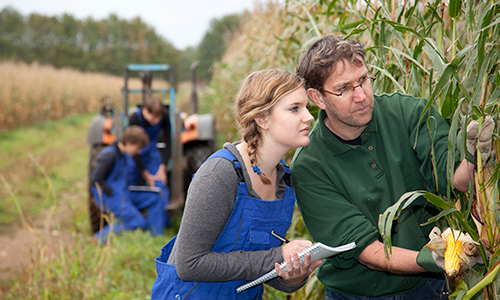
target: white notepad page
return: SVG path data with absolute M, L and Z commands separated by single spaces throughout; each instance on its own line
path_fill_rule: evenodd
M 311 253 L 311 262 L 316 260 L 326 258 L 338 254 L 338 253 L 350 250 L 356 247 L 355 242 L 344 245 L 337 247 L 330 247 L 319 242 L 314 243 L 314 244 L 300 252 L 298 256 L 301 264 L 304 262 L 305 256 L 307 253 Z M 256 279 L 237 288 L 238 293 L 255 286 L 260 284 L 271 279 L 278 277 L 276 270 L 273 270 Z M 280 264 L 280 270 L 286 271 L 286 260 Z

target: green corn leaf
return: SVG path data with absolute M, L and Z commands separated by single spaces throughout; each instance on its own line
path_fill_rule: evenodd
M 454 292 L 448 297 L 456 297 L 456 300 L 461 299 L 465 293 L 469 290 L 469 288 L 466 283 L 463 279 L 461 279 L 456 287 L 455 292 Z
M 379 220 L 379 231 L 384 241 L 384 250 L 387 258 L 389 259 L 389 253 L 393 253 L 391 251 L 392 244 L 391 239 L 391 233 L 393 221 L 398 218 L 401 211 L 409 205 L 419 197 L 421 196 L 421 192 L 418 191 L 414 192 L 408 192 L 402 195 L 398 201 L 393 205 L 386 209 L 382 215 Z M 399 207 L 404 203 L 402 208 Z
M 498 261 L 483 278 L 481 281 L 474 286 L 464 295 L 462 299 L 466 300 L 470 299 L 475 295 L 480 292 L 483 288 L 492 283 L 500 269 L 500 261 Z
M 426 113 L 430 108 L 434 101 L 434 100 L 448 82 L 453 75 L 456 69 L 456 67 L 454 64 L 450 63 L 451 64 L 448 64 L 438 82 L 429 100 L 420 117 L 419 122 L 422 120 Z
M 425 74 L 429 74 L 429 71 L 428 71 L 412 56 L 398 49 L 393 47 L 383 46 L 385 48 L 400 56 L 402 56 L 406 58 L 411 61 L 414 65 L 418 67 L 420 71 L 424 72 Z
M 446 61 L 443 57 L 434 41 L 430 41 L 426 38 L 426 42 L 423 48 L 426 54 L 428 55 L 432 62 L 432 66 L 433 70 L 437 72 L 438 76 L 441 76 L 444 71 L 448 65 Z
M 450 0 L 449 3 L 449 14 L 450 18 L 454 19 L 458 17 L 460 13 L 461 9 L 461 0 Z
M 454 167 L 455 163 L 455 151 L 457 143 L 457 134 L 459 123 L 460 114 L 460 110 L 456 109 L 453 115 L 448 136 L 448 142 L 447 165 L 447 171 L 448 185 L 450 190 L 453 185 L 453 180 L 455 169 Z M 463 98 L 457 102 L 457 107 L 461 107 L 463 100 Z
M 421 226 L 424 226 L 435 222 L 443 217 L 447 216 L 448 215 L 458 210 L 455 208 L 451 208 L 449 209 L 448 209 L 441 211 L 438 215 L 428 219 L 429 220 L 425 223 L 421 224 Z
M 406 93 L 406 90 L 404 88 L 387 70 L 380 68 L 374 65 L 369 65 L 370 68 L 375 69 L 382 73 L 385 76 L 390 79 L 400 92 L 405 93 Z
M 449 209 L 453 208 L 453 206 L 449 203 L 440 197 L 429 192 L 425 191 L 426 192 L 422 191 L 421 192 L 426 199 L 433 204 L 438 207 L 446 210 Z

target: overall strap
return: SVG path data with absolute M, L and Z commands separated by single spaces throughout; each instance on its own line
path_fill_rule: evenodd
M 206 161 L 210 159 L 215 157 L 219 157 L 224 158 L 232 162 L 239 178 L 240 182 L 245 182 L 244 178 L 240 163 L 237 159 L 229 150 L 225 149 L 220 149 L 211 155 Z M 292 187 L 291 172 L 285 161 L 283 159 L 279 162 L 284 166 L 285 172 L 284 179 L 287 186 Z
M 285 171 L 284 179 L 287 186 L 292 187 L 291 178 L 291 173 L 290 169 L 287 165 L 285 161 L 282 158 L 281 163 L 284 167 Z
M 138 117 L 138 121 L 141 122 L 145 121 L 144 120 L 141 110 L 139 107 L 136 107 L 134 111 L 134 113 L 136 113 Z
M 221 149 L 212 154 L 206 161 L 207 161 L 212 158 L 219 157 L 226 159 L 232 162 L 236 172 L 240 181 L 241 182 L 245 182 L 244 178 L 240 163 L 237 159 L 229 150 L 225 149 Z

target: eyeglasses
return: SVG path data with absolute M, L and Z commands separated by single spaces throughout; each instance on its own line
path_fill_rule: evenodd
M 348 98 L 351 97 L 357 87 L 362 87 L 360 88 L 366 89 L 371 88 L 373 82 L 376 78 L 371 71 L 367 71 L 371 74 L 371 78 L 370 76 L 366 76 L 358 85 L 354 86 L 350 85 L 346 86 L 343 88 L 337 93 L 335 93 L 325 89 L 322 89 L 322 91 L 326 92 L 333 95 L 340 97 Z

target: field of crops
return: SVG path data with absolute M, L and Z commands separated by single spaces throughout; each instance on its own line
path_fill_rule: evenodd
M 239 140 L 233 114 L 233 100 L 243 79 L 253 71 L 274 68 L 294 71 L 297 59 L 313 40 L 327 34 L 346 35 L 364 42 L 367 50 L 366 65 L 378 77 L 373 91 L 378 94 L 397 92 L 410 94 L 428 99 L 451 125 L 450 149 L 455 147 L 460 128 L 465 129 L 472 118 L 481 120 L 488 114 L 499 117 L 500 73 L 499 18 L 500 6 L 498 1 L 395 1 L 321 1 L 287 0 L 282 5 L 272 1 L 256 4 L 252 13 L 246 15 L 241 24 L 239 32 L 229 44 L 222 60 L 213 66 L 214 74 L 211 82 L 200 93 L 200 112 L 215 115 L 219 144 Z M 0 62 L 0 136 L 4 151 L 0 156 L 0 176 L 6 179 L 0 195 L 12 202 L 0 202 L 0 213 L 11 223 L 25 211 L 32 215 L 58 207 L 59 200 L 69 193 L 83 193 L 85 184 L 87 154 L 83 154 L 86 123 L 90 120 L 88 112 L 97 112 L 102 97 L 109 96 L 117 106 L 121 105 L 122 78 L 34 64 L 29 65 L 18 62 Z M 147 257 L 141 257 L 136 248 L 137 243 L 157 250 L 165 241 L 133 233 L 107 249 L 96 248 L 87 234 L 88 224 L 83 195 L 77 205 L 70 206 L 76 213 L 75 223 L 65 229 L 76 239 L 72 244 L 82 248 L 80 252 L 65 246 L 53 257 L 46 256 L 47 243 L 41 243 L 30 259 L 32 263 L 19 280 L 9 287 L 1 286 L 0 299 L 19 299 L 24 296 L 28 299 L 147 299 L 154 272 L 150 261 L 156 252 L 148 252 Z M 474 199 L 475 195 L 463 194 L 459 197 L 442 199 L 443 207 L 451 207 L 437 216 L 447 225 L 479 237 L 478 228 L 469 226 L 471 218 L 470 206 L 462 202 L 467 199 Z M 480 276 L 451 284 L 454 292 L 486 299 L 500 291 L 500 277 L 480 281 Z M 267 288 L 263 299 L 322 299 L 325 288 L 313 274 L 304 288 L 292 295 L 286 295 Z M 297 210 L 287 238 L 311 238 Z M 64 128 L 73 126 L 79 133 L 79 144 L 71 137 L 75 132 L 65 132 L 65 140 L 73 146 L 67 149 L 58 142 L 60 123 Z M 486 201 L 497 207 L 483 212 L 489 214 L 494 228 L 500 228 L 498 213 L 498 190 L 494 198 Z M 15 176 L 16 163 L 2 163 L 13 156 L 30 169 L 25 178 Z M 500 269 L 500 248 L 491 258 L 484 261 L 487 268 Z M 500 173 L 496 172 L 489 180 L 495 188 L 500 186 Z M 135 287 L 121 283 L 125 280 L 134 281 L 137 274 L 141 275 Z M 29 159 L 21 159 L 18 152 L 34 153 Z M 140 81 L 131 81 L 132 88 L 141 88 Z M 489 288 L 472 288 L 478 281 Z M 43 158 L 61 158 L 56 162 L 50 159 L 44 165 Z M 58 119 L 63 123 L 45 122 Z M 78 155 L 78 159 L 72 159 L 71 153 Z M 54 136 L 44 137 L 49 132 Z
M 125 82 L 122 77 L 102 74 L 81 72 L 73 69 L 57 69 L 48 65 L 41 65 L 36 63 L 30 64 L 20 62 L 2 61 L 0 65 L 0 130 L 11 129 L 41 121 L 54 120 L 73 114 L 97 111 L 100 106 L 102 97 L 110 97 L 117 106 L 121 107 L 122 95 L 121 91 Z M 128 88 L 139 89 L 143 86 L 138 78 L 130 78 Z M 154 80 L 155 88 L 164 88 L 169 86 L 164 80 Z M 141 99 L 139 93 L 130 96 L 130 103 L 137 103 Z

